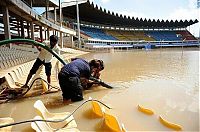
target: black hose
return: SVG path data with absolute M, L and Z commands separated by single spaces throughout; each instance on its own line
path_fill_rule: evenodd
M 2 103 L 5 103 L 11 100 L 13 100 L 24 96 L 32 87 L 36 80 L 42 80 L 46 83 L 52 87 L 50 88 L 61 89 L 59 87 L 53 86 L 47 82 L 47 81 L 40 77 L 35 79 L 34 79 L 30 86 L 30 87 L 27 88 L 26 91 L 21 94 L 16 96 L 7 97 L 5 98 L 6 100 Z M 50 89 L 49 88 L 49 90 L 50 90 Z M 1 91 L 1 93 L 2 93 L 2 92 Z
M 47 82 L 47 81 L 40 77 L 39 77 L 35 79 L 34 80 L 31 84 L 29 88 L 28 86 L 28 88 L 24 93 L 17 97 L 17 98 L 20 97 L 24 96 L 32 87 L 35 81 L 40 79 L 41 80 L 42 80 L 53 88 L 60 89 L 59 87 L 52 86 L 52 85 Z

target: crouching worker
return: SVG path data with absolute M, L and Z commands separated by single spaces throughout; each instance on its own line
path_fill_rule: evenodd
M 104 62 L 101 60 L 97 60 L 95 59 L 88 62 L 86 60 L 79 58 L 77 58 L 65 65 L 61 68 L 61 70 L 58 75 L 59 82 L 62 92 L 63 100 L 70 100 L 70 98 L 72 102 L 79 101 L 83 100 L 83 87 L 81 83 L 82 82 L 84 82 L 86 85 L 89 81 L 89 77 L 93 75 L 91 74 L 97 73 L 102 69 L 101 66 L 100 62 Z

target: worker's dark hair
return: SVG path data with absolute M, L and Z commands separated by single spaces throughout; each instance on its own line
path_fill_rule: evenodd
M 89 64 L 91 68 L 93 66 L 95 68 L 100 68 L 102 71 L 104 68 L 104 64 L 102 60 L 100 60 L 94 59 L 90 61 Z
M 98 62 L 100 63 L 100 67 L 102 71 L 104 68 L 104 62 L 102 60 L 98 60 Z
M 58 37 L 55 35 L 51 35 L 50 37 L 50 41 L 55 42 L 57 43 L 58 41 Z

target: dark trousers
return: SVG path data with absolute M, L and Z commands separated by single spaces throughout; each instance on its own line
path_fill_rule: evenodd
M 32 69 L 30 71 L 31 74 L 35 74 L 37 70 L 38 70 L 41 65 L 44 65 L 45 67 L 45 72 L 47 76 L 50 76 L 51 74 L 51 69 L 52 67 L 51 62 L 47 63 L 45 63 L 38 58 L 37 58 L 33 66 L 32 65 Z
M 83 98 L 82 89 L 83 89 L 81 85 L 80 78 L 78 77 L 71 77 L 68 75 L 64 73 L 60 72 L 58 75 L 59 83 L 62 91 L 62 95 L 64 99 L 71 99 L 71 101 L 78 101 L 83 100 Z

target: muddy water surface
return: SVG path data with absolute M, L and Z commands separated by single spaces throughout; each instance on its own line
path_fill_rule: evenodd
M 120 123 L 123 123 L 128 131 L 172 131 L 172 129 L 166 128 L 159 122 L 158 118 L 160 115 L 168 121 L 181 125 L 184 131 L 199 131 L 199 53 L 200 53 L 198 49 L 173 49 L 160 49 L 156 50 L 146 51 L 139 50 L 122 52 L 108 53 L 91 53 L 82 57 L 89 59 L 96 58 L 101 58 L 105 63 L 105 70 L 102 72 L 101 79 L 115 87 L 112 90 L 104 88 L 100 86 L 84 92 L 85 101 L 90 96 L 103 102 L 113 108 L 109 112 L 117 117 Z M 62 104 L 61 92 L 50 94 L 27 98 L 0 105 L 0 117 L 4 117 L 8 116 L 13 117 L 16 122 L 21 120 L 32 119 L 36 114 L 33 107 L 34 102 L 39 99 L 43 101 L 50 112 L 62 112 L 67 111 L 71 112 L 79 106 L 84 101 L 70 104 Z M 93 118 L 91 114 L 91 107 L 90 103 L 88 103 L 80 108 L 74 115 L 76 121 L 78 125 L 78 129 L 82 131 L 104 131 L 100 128 L 103 124 L 103 119 L 99 118 Z M 155 114 L 151 116 L 146 115 L 138 111 L 137 108 L 138 104 L 153 110 Z M 21 125 L 15 126 L 13 128 L 14 131 L 32 131 L 29 123 Z

